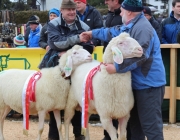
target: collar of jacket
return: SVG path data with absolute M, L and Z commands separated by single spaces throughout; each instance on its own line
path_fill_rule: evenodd
M 176 21 L 178 21 L 174 16 L 174 11 L 171 11 L 170 15 L 170 19 L 171 18 Z
M 115 8 L 114 13 L 116 15 L 120 15 L 121 12 L 120 7 L 116 9 Z
M 139 19 L 144 17 L 145 18 L 143 13 L 142 12 L 139 14 L 126 25 L 123 25 L 121 28 L 122 32 L 130 32 L 131 29 L 136 23 Z

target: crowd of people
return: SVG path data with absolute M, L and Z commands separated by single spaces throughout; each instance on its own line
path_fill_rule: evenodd
M 169 17 L 164 19 L 160 24 L 153 15 L 150 8 L 143 5 L 141 0 L 106 0 L 104 1 L 108 8 L 108 12 L 104 22 L 101 15 L 95 8 L 88 4 L 86 0 L 63 0 L 59 9 L 53 8 L 48 12 L 49 19 L 43 27 L 41 26 L 39 16 L 33 15 L 29 18 L 28 25 L 25 36 L 19 35 L 14 38 L 14 43 L 17 47 L 21 48 L 26 46 L 31 48 L 34 47 L 41 47 L 47 51 L 39 67 L 41 69 L 47 67 L 53 67 L 58 65 L 58 60 L 64 52 L 65 52 L 73 46 L 77 44 L 81 45 L 92 54 L 94 47 L 100 45 L 104 45 L 104 52 L 109 41 L 114 37 L 119 35 L 120 33 L 125 32 L 129 33 L 131 37 L 137 40 L 143 49 L 143 57 L 126 59 L 122 64 L 106 64 L 106 69 L 109 74 L 118 73 L 124 73 L 128 71 L 132 71 L 132 86 L 135 102 L 127 127 L 127 140 L 145 140 L 145 136 L 149 140 L 163 140 L 163 126 L 161 108 L 164 95 L 166 82 L 165 71 L 161 55 L 160 44 L 170 44 L 177 43 L 180 30 L 179 21 L 180 23 L 180 0 L 172 0 L 172 11 Z M 83 140 L 86 138 L 81 133 L 81 112 L 76 111 L 73 120 L 72 118 L 73 132 L 76 140 Z M 59 140 L 58 132 L 53 112 L 49 112 L 50 116 L 48 140 Z M 105 130 L 103 140 L 112 140 Z M 115 128 L 118 129 L 118 121 L 113 119 L 112 122 Z

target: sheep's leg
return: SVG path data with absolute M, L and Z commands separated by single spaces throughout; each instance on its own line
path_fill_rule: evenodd
M 0 140 L 4 140 L 3 133 L 3 126 L 4 120 L 3 119 L 4 109 L 1 109 L 0 112 Z
M 61 119 L 60 110 L 55 110 L 53 111 L 56 122 L 59 134 L 59 136 L 60 140 L 63 140 L 62 131 Z
M 69 124 L 71 123 L 71 119 L 72 119 L 75 113 L 75 110 L 72 108 L 66 108 L 65 111 L 64 118 L 65 132 L 65 140 L 69 140 Z
M 129 119 L 130 115 L 128 113 L 128 115 L 122 118 L 118 119 L 119 123 L 119 127 L 120 133 L 119 138 L 120 136 L 120 140 L 126 140 L 126 131 L 127 123 Z
M 9 106 L 6 106 L 4 109 L 0 110 L 0 140 L 4 140 L 3 131 L 4 119 L 5 119 L 7 115 L 10 111 L 11 110 Z
M 39 129 L 38 136 L 37 140 L 40 140 L 41 139 L 42 131 L 43 133 L 44 123 L 46 112 L 45 110 L 41 110 L 43 111 L 38 111 L 39 123 Z
M 107 118 L 100 116 L 100 119 L 103 127 L 108 133 L 111 139 L 112 140 L 118 140 L 117 136 L 117 132 L 115 128 L 112 123 L 112 119 L 110 118 L 109 118 L 105 117 Z
M 69 125 L 71 121 L 71 120 L 73 117 L 75 113 L 75 108 L 77 107 L 78 103 L 75 99 L 74 94 L 71 92 L 70 91 L 68 98 L 65 110 L 64 117 L 65 132 L 65 140 L 69 140 Z
M 89 131 L 89 125 L 87 125 L 86 133 L 85 138 L 85 140 L 90 140 Z M 88 113 L 88 120 L 89 120 L 89 118 L 91 114 Z M 89 122 L 89 121 L 88 121 L 88 122 Z

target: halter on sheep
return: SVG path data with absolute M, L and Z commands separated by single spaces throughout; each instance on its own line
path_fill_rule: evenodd
M 45 68 L 41 70 L 42 75 L 40 79 L 37 81 L 35 90 L 36 94 L 36 102 L 31 102 L 29 109 L 31 116 L 38 113 L 39 119 L 39 125 L 38 140 L 40 140 L 43 129 L 45 114 L 49 111 L 53 111 L 57 123 L 57 127 L 59 132 L 59 136 L 61 140 L 63 139 L 61 131 L 61 117 L 59 111 L 65 109 L 66 102 L 69 91 L 70 85 L 70 81 L 65 79 L 60 75 L 65 72 L 67 77 L 70 69 L 72 73 L 72 71 L 77 67 L 83 63 L 90 62 L 92 59 L 91 54 L 89 53 L 80 46 L 76 46 L 71 49 L 61 56 L 60 63 L 58 66 L 50 68 Z M 0 140 L 4 140 L 3 131 L 3 126 L 4 120 L 9 111 L 12 109 L 22 114 L 22 92 L 24 84 L 29 75 L 30 75 L 36 71 L 30 70 L 10 69 L 0 74 L 0 131 Z
M 119 120 L 119 127 L 121 131 L 120 138 L 124 138 L 125 134 L 127 120 L 129 119 L 129 113 L 133 106 L 134 102 L 131 85 L 131 73 L 129 72 L 120 74 L 118 73 L 112 74 L 108 74 L 106 70 L 104 65 L 101 65 L 100 68 L 101 70 L 97 72 L 92 80 L 94 97 L 94 100 L 88 100 L 89 104 L 89 108 L 87 109 L 89 114 L 99 114 L 103 127 L 109 133 L 112 140 L 117 140 L 116 129 L 113 127 L 111 119 L 115 118 Z M 131 38 L 128 33 L 123 33 L 118 36 L 112 39 L 108 45 L 103 56 L 103 63 L 114 63 L 114 61 L 118 63 L 122 63 L 125 58 L 137 57 L 141 57 L 143 52 L 141 47 L 135 39 Z M 89 71 L 94 68 L 99 66 L 100 62 L 94 61 L 86 64 L 83 64 L 77 68 L 71 76 L 71 82 L 70 92 L 68 96 L 68 99 L 65 111 L 65 120 L 66 140 L 68 140 L 68 126 L 70 121 L 74 114 L 74 110 L 78 105 L 83 106 L 82 99 L 82 86 L 84 82 L 84 79 Z M 86 140 L 89 140 L 89 133 L 87 128 L 86 131 Z

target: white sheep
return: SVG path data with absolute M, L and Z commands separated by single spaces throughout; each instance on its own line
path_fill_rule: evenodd
M 127 122 L 130 116 L 130 111 L 133 107 L 134 101 L 131 84 L 131 72 L 124 73 L 120 74 L 118 73 L 112 74 L 108 74 L 106 70 L 104 65 L 100 65 L 100 69 L 95 75 L 92 80 L 93 90 L 94 96 L 94 100 L 89 100 L 89 106 L 88 111 L 89 115 L 94 114 L 99 114 L 101 122 L 103 127 L 109 134 L 112 140 L 117 140 L 117 133 L 112 123 L 112 119 L 118 119 L 119 123 L 120 132 L 119 139 L 125 139 L 125 134 Z M 77 68 L 71 76 L 71 83 L 70 92 L 68 96 L 67 104 L 65 110 L 65 120 L 66 140 L 69 140 L 68 135 L 69 131 L 68 129 L 70 121 L 74 114 L 74 110 L 81 106 L 82 108 L 82 93 L 84 80 L 88 72 L 92 69 L 101 63 L 97 61 L 93 61 L 88 63 L 83 64 Z M 114 63 L 114 61 L 118 63 L 122 63 L 123 59 L 127 58 L 136 57 L 141 57 L 143 52 L 141 47 L 135 39 L 131 38 L 128 33 L 123 33 L 118 36 L 112 39 L 108 45 L 103 56 L 103 63 Z M 86 140 L 90 140 L 89 135 L 88 128 L 87 126 L 86 136 Z M 118 52 L 119 54 L 124 54 L 118 56 Z
M 61 140 L 63 139 L 61 132 L 61 122 L 59 110 L 65 109 L 65 107 L 70 86 L 70 80 L 67 80 L 62 76 L 66 71 L 66 76 L 68 76 L 67 67 L 74 69 L 78 66 L 83 63 L 93 61 L 90 53 L 82 48 L 81 46 L 76 45 L 71 49 L 69 50 L 61 56 L 60 61 L 59 59 L 60 65 L 53 67 L 49 68 L 45 68 L 41 70 L 42 76 L 37 82 L 35 91 L 36 95 L 36 102 L 30 102 L 30 114 L 37 114 L 38 112 L 39 118 L 39 125 L 38 140 L 40 139 L 43 129 L 45 114 L 49 111 L 53 111 L 56 119 L 57 125 L 59 131 L 59 135 Z M 3 123 L 6 116 L 11 109 L 12 109 L 22 114 L 22 92 L 24 84 L 29 75 L 35 72 L 34 70 L 26 70 L 14 69 L 10 69 L 0 73 L 0 140 L 4 140 L 3 133 Z

